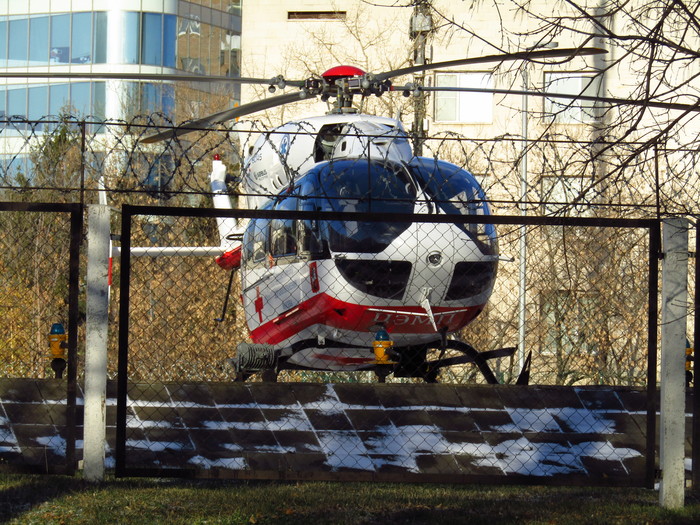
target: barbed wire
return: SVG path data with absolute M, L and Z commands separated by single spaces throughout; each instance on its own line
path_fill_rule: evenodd
M 140 202 L 177 204 L 178 199 L 187 201 L 186 205 L 200 205 L 211 196 L 209 185 L 210 160 L 216 152 L 232 170 L 240 170 L 240 161 L 261 135 L 272 137 L 278 132 L 292 136 L 310 133 L 302 120 L 296 129 L 270 130 L 258 120 L 239 121 L 216 130 L 200 130 L 153 145 L 140 142 L 144 137 L 175 126 L 164 114 L 136 115 L 128 120 L 100 120 L 93 116 L 83 118 L 73 115 L 47 116 L 37 120 L 11 117 L 0 121 L 0 187 L 5 199 L 54 200 L 77 200 L 78 195 L 92 197 L 98 191 Z M 649 144 L 642 141 L 605 142 L 605 154 L 598 153 L 599 142 L 564 130 L 543 134 L 527 141 L 521 136 L 508 134 L 496 137 L 469 137 L 454 131 L 441 132 L 421 138 L 426 156 L 449 161 L 474 173 L 480 181 L 490 204 L 499 212 L 526 210 L 535 214 L 622 213 L 626 216 L 699 214 L 700 183 L 694 175 L 699 153 L 688 146 L 671 147 L 666 143 Z M 521 168 L 522 155 L 527 155 L 528 167 L 526 175 Z M 527 180 L 527 193 L 520 194 L 523 177 Z M 291 174 L 292 180 L 302 174 Z

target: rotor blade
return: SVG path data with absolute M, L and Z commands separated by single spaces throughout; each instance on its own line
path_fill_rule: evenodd
M 694 104 L 685 103 L 659 102 L 648 100 L 623 99 L 610 97 L 600 97 L 587 95 L 515 90 L 498 89 L 478 88 L 444 87 L 407 85 L 405 86 L 395 86 L 391 88 L 396 91 L 408 91 L 412 92 L 416 90 L 430 92 L 444 91 L 449 92 L 463 92 L 486 93 L 509 95 L 522 95 L 546 98 L 575 100 L 597 102 L 620 105 L 627 105 L 671 110 L 688 111 L 700 111 L 700 101 Z
M 549 58 L 573 58 L 577 56 L 593 55 L 607 53 L 605 49 L 589 47 L 577 48 L 545 49 L 501 54 L 470 58 L 466 58 L 402 68 L 387 72 L 373 75 L 373 80 L 382 81 L 394 77 L 403 75 L 437 69 L 443 69 L 466 65 L 521 60 L 537 60 Z
M 45 79 L 55 79 L 102 80 L 128 80 L 186 82 L 209 82 L 243 84 L 258 84 L 265 85 L 273 83 L 276 79 L 268 79 L 244 77 L 237 78 L 209 75 L 154 73 L 139 73 L 89 72 L 46 71 L 16 72 L 0 71 L 0 78 L 15 79 L 34 79 L 38 78 Z M 286 85 L 292 87 L 303 87 L 304 81 L 285 81 Z
M 188 122 L 186 124 L 152 135 L 141 140 L 140 142 L 148 144 L 179 136 L 196 130 L 200 130 L 209 128 L 213 125 L 260 111 L 273 108 L 281 105 L 316 97 L 303 90 L 298 92 L 281 95 L 260 100 L 246 104 L 227 110 L 196 120 Z

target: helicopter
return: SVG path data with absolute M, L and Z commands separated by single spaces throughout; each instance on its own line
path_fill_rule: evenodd
M 448 162 L 414 156 L 406 132 L 397 120 L 349 113 L 326 115 L 284 125 L 257 142 L 243 167 L 244 193 L 253 195 L 252 206 L 263 210 L 300 211 L 310 215 L 305 220 L 251 219 L 242 232 L 234 230 L 243 239 L 218 260 L 222 267 L 241 269 L 242 299 L 253 344 L 240 344 L 234 364 L 242 375 L 264 370 L 301 369 L 340 371 L 374 369 L 380 379 L 389 372 L 398 377 L 421 377 L 433 383 L 441 367 L 476 361 L 489 382 L 496 382 L 485 359 L 466 343 L 446 338 L 471 322 L 483 309 L 494 286 L 499 258 L 495 228 L 491 224 L 392 222 L 350 215 L 417 214 L 490 215 L 484 192 L 472 174 Z M 215 160 L 211 178 L 215 205 L 228 209 L 223 162 Z M 429 362 L 426 357 L 430 348 L 455 349 L 464 353 L 464 358 Z M 301 162 L 293 159 L 294 148 L 315 153 Z M 346 218 L 322 220 L 323 212 L 346 214 Z M 503 357 L 513 354 L 515 348 L 494 352 L 487 357 Z M 268 189 L 286 188 L 274 198 L 264 198 Z M 284 180 L 288 172 L 302 174 L 292 180 Z M 271 155 L 273 150 L 291 155 Z M 231 228 L 221 236 L 231 238 Z
M 493 290 L 500 258 L 497 233 L 487 220 L 490 213 L 485 194 L 471 173 L 445 161 L 414 156 L 407 134 L 399 120 L 357 113 L 352 105 L 353 97 L 381 96 L 394 91 L 409 96 L 433 91 L 472 91 L 586 101 L 690 112 L 699 111 L 696 104 L 517 90 L 427 86 L 413 83 L 395 87 L 390 79 L 434 69 L 519 60 L 538 61 L 607 53 L 605 49 L 581 47 L 521 51 L 412 66 L 372 75 L 352 66 L 336 66 L 319 77 L 290 81 L 280 76 L 271 79 L 229 78 L 226 82 L 267 85 L 272 94 L 278 89 L 297 88 L 295 92 L 263 98 L 138 139 L 145 145 L 169 139 L 272 108 L 318 97 L 323 101 L 335 98 L 335 109 L 326 115 L 290 122 L 262 135 L 245 157 L 242 184 L 250 207 L 262 210 L 295 211 L 304 218 L 291 224 L 283 220 L 253 219 L 244 225 L 224 217 L 219 222 L 222 255 L 216 261 L 227 270 L 241 269 L 243 301 L 252 342 L 240 344 L 233 362 L 239 380 L 258 373 L 272 380 L 284 369 L 343 371 L 373 370 L 381 382 L 392 372 L 396 377 L 416 377 L 435 383 L 442 368 L 474 362 L 488 383 L 498 383 L 487 360 L 512 356 L 516 347 L 479 351 L 454 336 L 481 314 Z M 47 78 L 219 82 L 223 79 L 204 75 L 38 71 L 0 72 L 0 78 Z M 214 205 L 223 210 L 231 208 L 225 165 L 215 158 L 210 179 Z M 426 225 L 408 220 L 395 223 L 382 216 L 391 210 L 430 217 L 447 217 L 455 219 L 426 232 Z M 516 383 L 527 383 L 530 364 L 529 355 Z M 438 358 L 430 362 L 429 350 L 438 350 Z M 458 351 L 458 357 L 445 357 L 448 350 Z M 483 223 L 474 223 L 473 217 L 484 217 Z M 471 222 L 460 222 L 459 217 L 471 217 Z M 230 272 L 229 291 L 235 274 Z
M 373 76 L 353 66 L 335 66 L 317 78 L 290 82 L 279 76 L 269 82 L 270 92 L 291 86 L 300 88 L 298 92 L 267 98 L 147 137 L 142 142 L 156 142 L 261 110 L 318 96 L 324 101 L 335 98 L 334 108 L 325 115 L 288 122 L 261 135 L 245 154 L 240 182 L 249 209 L 305 213 L 302 219 L 254 218 L 242 226 L 234 219 L 219 219 L 223 253 L 216 261 L 222 268 L 241 271 L 241 296 L 252 343 L 241 343 L 232 362 L 240 381 L 260 372 L 264 380 L 274 381 L 281 370 L 347 371 L 372 370 L 382 383 L 390 374 L 436 382 L 442 368 L 474 362 L 488 383 L 499 383 L 487 360 L 513 356 L 515 347 L 480 352 L 455 336 L 484 310 L 495 284 L 500 257 L 496 229 L 491 223 L 460 222 L 461 216 L 489 218 L 490 212 L 485 193 L 472 173 L 447 161 L 414 155 L 409 136 L 399 119 L 359 113 L 352 104 L 352 96 L 366 97 L 399 90 L 407 97 L 423 88 L 415 85 L 393 87 L 390 78 L 426 69 L 505 59 L 500 55 L 410 67 Z M 215 208 L 231 209 L 225 164 L 215 157 L 210 179 Z M 594 48 L 516 53 L 510 59 L 561 57 L 602 52 Z M 385 220 L 386 213 L 398 215 L 448 215 L 454 220 L 437 223 Z M 527 384 L 530 362 L 529 355 L 516 383 Z M 458 356 L 446 357 L 448 350 L 456 351 Z M 324 219 L 324 214 L 337 214 L 331 219 Z M 428 358 L 436 350 L 437 359 Z

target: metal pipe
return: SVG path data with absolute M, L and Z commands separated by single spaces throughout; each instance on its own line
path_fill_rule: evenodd
M 129 254 L 134 257 L 150 257 L 173 256 L 196 256 L 215 257 L 221 255 L 223 251 L 220 246 L 198 247 L 190 246 L 176 247 L 163 247 L 154 246 L 150 247 L 129 247 Z M 121 256 L 122 247 L 113 246 L 111 252 L 113 257 L 117 258 Z
M 519 295 L 518 318 L 518 370 L 523 370 L 525 359 L 527 299 L 526 293 L 527 279 L 527 232 L 525 223 L 520 225 L 519 251 Z M 528 139 L 528 89 L 529 81 L 526 61 L 521 70 L 523 89 L 521 109 L 521 127 L 522 143 L 520 163 L 520 213 L 523 217 L 527 215 L 526 203 L 528 187 L 528 168 L 527 161 Z M 549 49 L 558 47 L 558 42 L 551 42 L 544 44 L 537 44 L 526 48 L 526 52 L 543 48 Z

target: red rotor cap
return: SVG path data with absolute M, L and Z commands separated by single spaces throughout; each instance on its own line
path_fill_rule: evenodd
M 366 73 L 357 67 L 345 65 L 339 65 L 341 66 L 336 66 L 328 70 L 322 74 L 323 78 L 328 81 L 334 80 L 338 78 L 344 78 L 364 75 Z

